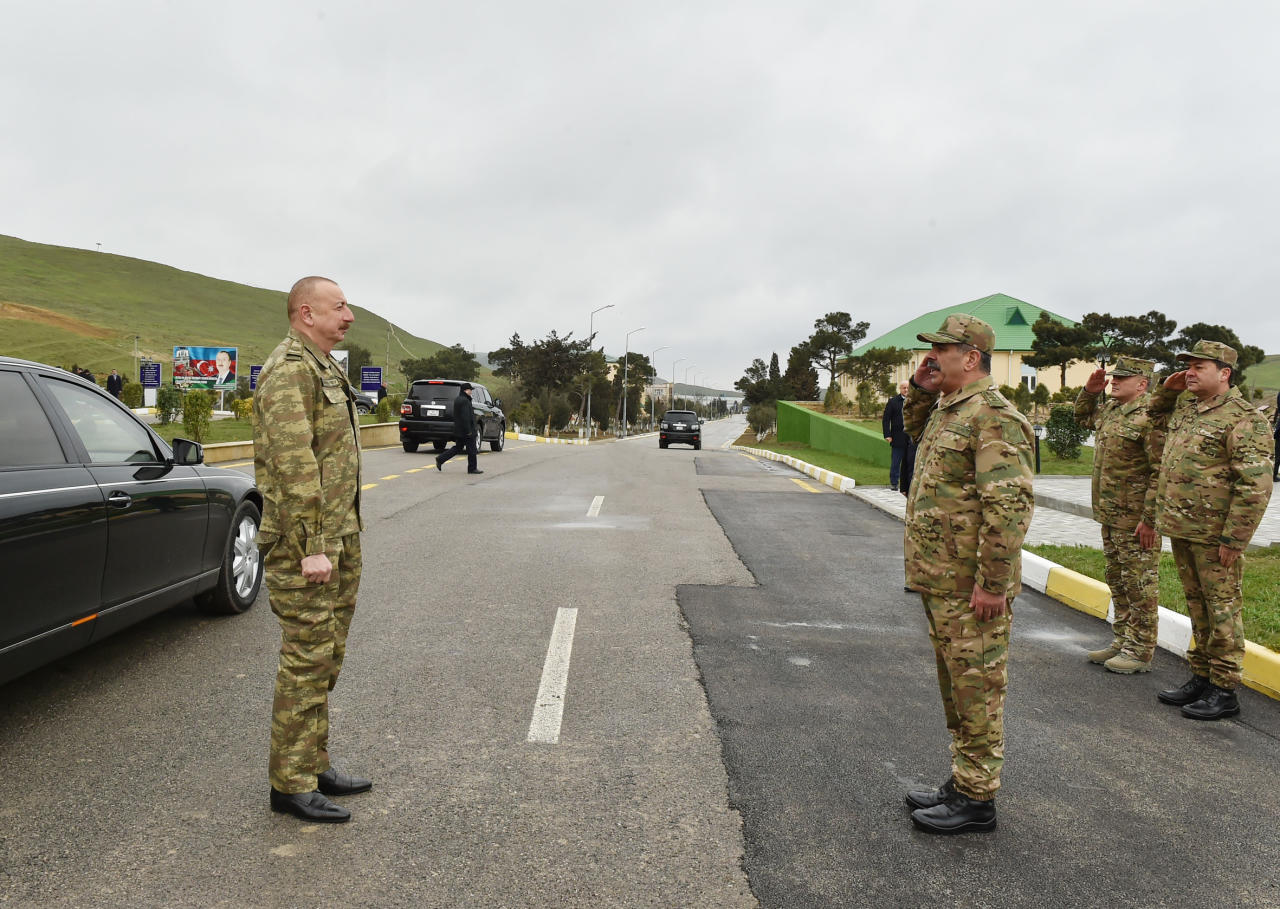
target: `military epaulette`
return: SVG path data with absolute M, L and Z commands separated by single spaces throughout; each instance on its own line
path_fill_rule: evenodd
M 997 390 L 987 389 L 981 393 L 987 404 L 995 408 L 1005 408 L 1009 406 L 1007 401 Z
M 291 348 L 286 353 L 284 359 L 289 360 L 302 360 L 303 348 Z

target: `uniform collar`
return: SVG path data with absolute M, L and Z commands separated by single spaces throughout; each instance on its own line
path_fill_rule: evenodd
M 946 408 L 969 398 L 984 391 L 994 388 L 994 380 L 988 374 L 958 389 L 939 398 L 937 404 L 938 408 Z
M 288 333 L 289 337 L 299 343 L 315 360 L 321 368 L 326 369 L 337 364 L 336 360 L 322 351 L 306 336 L 291 326 Z
M 1202 413 L 1217 408 L 1233 397 L 1240 397 L 1240 393 L 1237 387 L 1230 387 L 1226 392 L 1203 400 L 1193 396 L 1196 410 Z

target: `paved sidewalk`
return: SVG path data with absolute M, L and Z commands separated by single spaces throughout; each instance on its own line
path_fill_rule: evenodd
M 1031 544 L 1087 545 L 1096 548 L 1102 547 L 1099 526 L 1092 518 L 1091 501 L 1091 479 L 1087 477 L 1049 476 L 1034 478 L 1036 508 L 1025 542 Z M 905 496 L 886 487 L 857 486 L 850 493 L 901 519 L 905 512 Z M 1252 547 L 1280 545 L 1280 503 L 1274 495 L 1251 543 Z M 1170 551 L 1169 541 L 1165 539 L 1162 544 L 1165 551 Z

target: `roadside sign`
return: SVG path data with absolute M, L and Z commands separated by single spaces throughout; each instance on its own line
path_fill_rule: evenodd
M 360 390 L 366 392 L 376 393 L 383 383 L 383 368 L 375 366 L 362 366 L 360 372 Z
M 139 370 L 140 374 L 140 382 L 144 389 L 149 388 L 159 388 L 162 382 L 161 369 L 161 364 L 156 362 L 149 362 L 145 361 L 140 364 Z
M 263 369 L 263 365 L 250 365 L 250 390 L 255 391 L 259 375 Z

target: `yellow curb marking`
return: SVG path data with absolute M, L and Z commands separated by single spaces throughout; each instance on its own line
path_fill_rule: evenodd
M 791 478 L 794 483 L 809 492 L 818 494 L 819 490 L 803 480 L 796 478 Z

